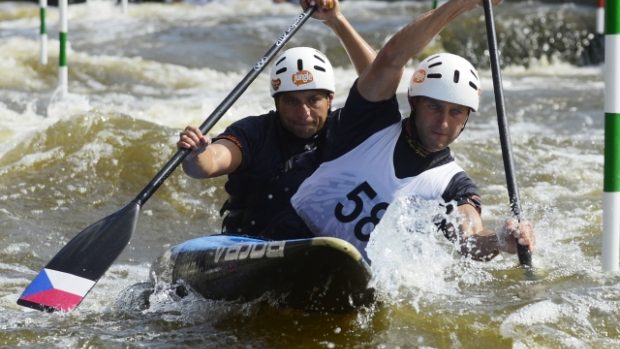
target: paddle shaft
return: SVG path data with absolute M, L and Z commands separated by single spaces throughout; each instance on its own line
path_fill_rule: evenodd
M 494 24 L 491 0 L 484 0 L 484 5 L 485 19 L 491 66 L 495 100 L 502 153 L 510 202 L 511 208 L 514 215 L 520 222 L 521 219 L 521 207 L 514 169 L 514 165 L 507 119 L 505 113 L 505 108 L 498 54 L 496 33 Z M 531 253 L 527 247 L 517 243 L 519 262 L 524 266 L 531 267 Z
M 315 7 L 308 7 L 304 12 L 300 14 L 294 23 L 284 32 L 267 52 L 253 67 L 246 75 L 211 114 L 207 118 L 200 127 L 201 133 L 206 134 L 243 93 L 274 57 L 278 52 L 310 17 L 315 10 Z M 149 199 L 162 184 L 182 162 L 191 151 L 188 149 L 179 149 L 175 154 L 163 167 L 140 193 L 136 197 L 133 201 L 141 206 Z

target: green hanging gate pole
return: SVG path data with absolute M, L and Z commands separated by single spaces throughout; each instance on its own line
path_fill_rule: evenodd
M 619 65 L 620 57 L 620 0 L 607 0 L 605 11 L 605 26 L 606 30 L 605 41 L 605 66 L 604 70 L 605 82 L 605 133 L 603 214 L 602 265 L 603 271 L 618 271 L 620 259 L 620 69 Z
M 40 31 L 39 35 L 40 43 L 40 64 L 46 65 L 48 61 L 47 56 L 48 56 L 47 49 L 47 39 L 46 20 L 47 4 L 47 0 L 39 0 L 39 4 L 40 10 L 39 9 L 40 17 Z
M 60 23 L 59 38 L 60 45 L 59 52 L 59 68 L 58 72 L 59 76 L 59 85 L 60 93 L 61 97 L 65 97 L 68 92 L 68 77 L 67 54 L 68 25 L 68 0 L 59 0 Z

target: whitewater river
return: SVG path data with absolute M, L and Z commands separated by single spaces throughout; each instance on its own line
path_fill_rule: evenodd
M 275 5 L 270 0 L 217 0 L 205 5 L 144 3 L 130 5 L 126 15 L 109 0 L 69 6 L 69 93 L 64 99 L 57 93 L 58 15 L 56 8 L 48 9 L 49 64 L 39 64 L 38 7 L 30 2 L 0 2 L 0 348 L 575 348 L 618 348 L 620 344 L 620 275 L 601 271 L 604 119 L 604 68 L 582 54 L 594 32 L 594 8 L 565 4 L 542 4 L 529 1 L 509 2 L 495 9 L 498 35 L 503 55 L 504 92 L 524 216 L 535 224 L 538 237 L 533 276 L 519 268 L 516 256 L 502 255 L 487 264 L 462 260 L 449 243 L 426 224 L 424 206 L 404 201 L 393 204 L 374 234 L 369 249 L 379 304 L 347 314 L 327 314 L 277 308 L 263 302 L 245 303 L 207 301 L 194 296 L 179 300 L 164 288 L 152 296 L 150 309 L 133 308 L 121 294 L 126 287 L 147 280 L 151 263 L 167 248 L 186 239 L 219 231 L 219 209 L 225 198 L 224 179 L 196 182 L 177 170 L 145 205 L 132 241 L 75 312 L 47 314 L 16 305 L 16 300 L 35 275 L 76 233 L 131 201 L 174 153 L 177 133 L 188 124 L 198 125 L 204 120 L 302 11 L 294 5 Z M 497 226 L 510 214 L 496 118 L 482 10 L 460 18 L 434 41 L 426 53 L 447 50 L 469 57 L 479 68 L 483 83 L 482 105 L 452 149 L 457 159 L 481 187 L 484 203 L 483 218 L 489 227 Z M 430 2 L 346 1 L 341 9 L 376 49 L 407 20 L 430 8 Z M 321 24 L 311 19 L 288 45 L 310 45 L 326 52 L 337 69 L 337 104 L 341 106 L 356 75 L 334 36 Z M 211 132 L 216 133 L 243 116 L 263 113 L 274 106 L 268 94 L 268 75 L 263 72 Z M 405 103 L 406 84 L 399 87 L 399 99 Z

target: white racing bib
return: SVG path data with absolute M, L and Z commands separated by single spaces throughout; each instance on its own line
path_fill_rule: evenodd
M 427 200 L 441 199 L 442 195 L 452 178 L 464 170 L 453 161 L 443 165 L 429 169 L 416 176 L 401 179 L 396 177 L 393 159 L 395 146 L 401 132 L 402 124 L 398 122 L 374 134 L 365 141 L 339 158 L 323 163 L 310 177 L 305 180 L 291 200 L 292 205 L 314 234 L 318 236 L 334 236 L 350 242 L 365 255 L 365 247 L 371 233 L 379 222 L 389 204 L 400 195 L 413 196 Z

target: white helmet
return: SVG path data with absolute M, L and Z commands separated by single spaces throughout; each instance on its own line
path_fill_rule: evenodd
M 466 106 L 475 111 L 479 108 L 480 82 L 476 69 L 465 59 L 457 55 L 446 53 L 440 53 L 429 57 L 422 61 L 417 69 L 414 73 L 411 79 L 408 91 L 409 97 L 420 96 L 424 96 L 443 101 Z
M 281 92 L 310 90 L 317 89 L 326 90 L 332 93 L 335 93 L 335 81 L 333 69 L 327 57 L 319 51 L 315 49 L 307 47 L 296 47 L 287 50 L 280 55 L 273 66 L 271 72 L 271 95 L 273 96 Z

